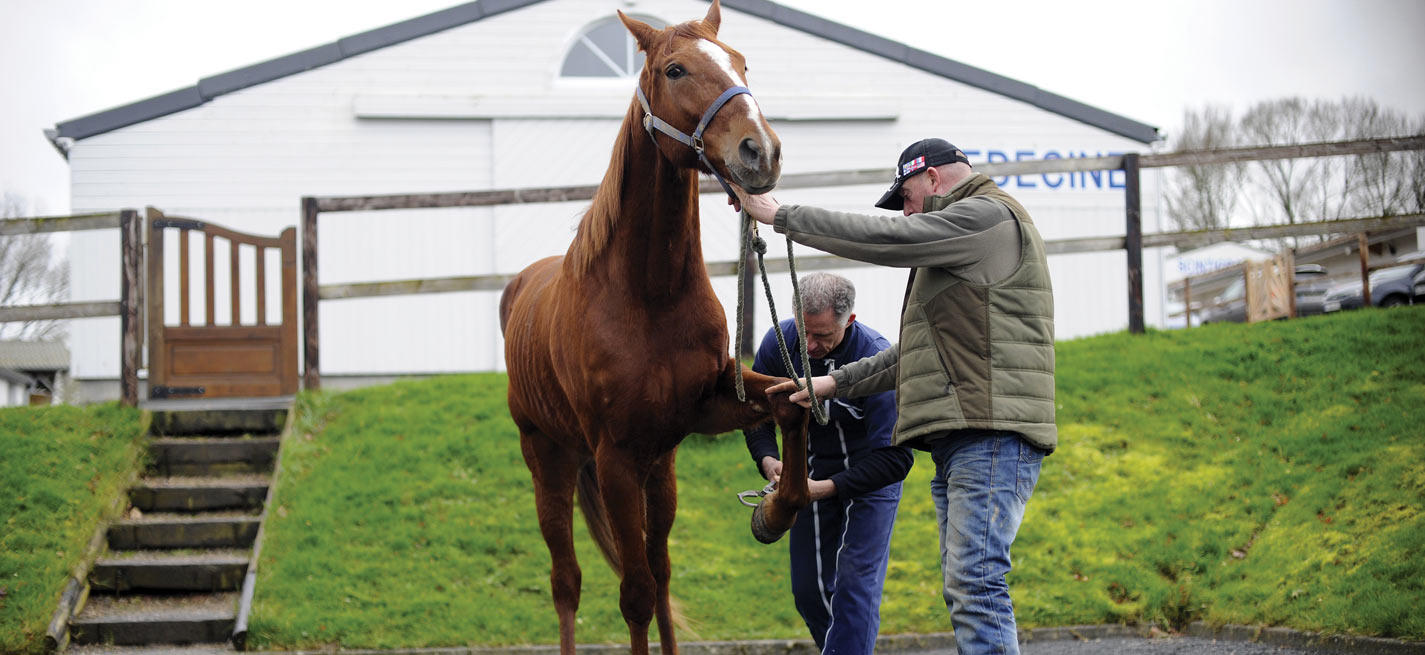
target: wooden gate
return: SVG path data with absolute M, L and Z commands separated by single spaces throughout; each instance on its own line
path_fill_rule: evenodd
M 297 348 L 296 246 L 295 228 L 288 227 L 276 238 L 243 234 L 204 221 L 166 216 L 157 209 L 147 208 L 148 339 L 149 343 L 149 398 L 197 397 L 248 397 L 290 395 L 297 391 L 298 373 Z M 166 318 L 165 311 L 165 240 L 176 235 L 177 253 L 178 310 L 176 320 Z M 192 317 L 193 292 L 198 288 L 190 284 L 191 259 L 190 233 L 202 240 L 202 318 Z M 218 323 L 215 255 L 226 249 L 230 314 L 224 324 Z M 268 294 L 269 248 L 279 253 L 280 281 L 278 294 Z M 252 280 L 248 286 L 243 284 L 244 260 L 251 260 Z M 280 322 L 273 322 L 272 311 L 280 306 Z M 243 318 L 245 305 L 251 318 Z M 244 296 L 255 301 L 244 305 Z
M 1246 280 L 1246 322 L 1257 322 L 1295 316 L 1295 299 L 1292 282 L 1293 258 L 1289 255 L 1283 255 L 1259 262 L 1249 262 L 1244 265 Z

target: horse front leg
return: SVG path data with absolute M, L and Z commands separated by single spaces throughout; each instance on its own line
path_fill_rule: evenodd
M 758 373 L 730 358 L 719 379 L 717 392 L 704 408 L 702 421 L 694 427 L 694 431 L 707 434 L 717 434 L 734 429 L 753 427 L 773 417 L 781 432 L 783 448 L 783 471 L 777 490 L 765 497 L 754 512 L 752 519 L 752 530 L 755 538 L 764 543 L 773 543 L 789 530 L 798 512 L 810 502 L 807 475 L 807 447 L 809 410 L 789 401 L 788 394 L 767 395 L 766 389 L 788 380 Z M 741 367 L 747 401 L 738 400 L 735 390 L 736 367 Z
M 633 655 L 648 655 L 648 629 L 654 614 L 656 584 L 649 565 L 645 528 L 646 506 L 645 471 L 639 470 L 635 458 L 612 443 L 612 439 L 606 433 L 595 456 L 599 492 L 604 501 L 621 568 L 620 609 L 630 632 L 630 650 Z
M 776 489 L 763 498 L 754 510 L 751 521 L 751 529 L 755 538 L 765 544 L 774 543 L 791 528 L 800 510 L 810 503 L 808 484 L 807 449 L 810 410 L 792 403 L 787 399 L 790 394 L 778 394 L 769 399 L 774 418 L 782 435 L 782 474 Z
M 675 624 L 684 628 L 684 618 L 674 607 L 670 592 L 671 563 L 668 547 L 668 538 L 673 526 L 676 512 L 677 496 L 675 459 L 677 450 L 675 449 L 654 463 L 649 474 L 649 479 L 645 486 L 647 491 L 647 512 L 646 546 L 650 569 L 656 586 L 655 606 L 654 611 L 659 631 L 662 655 L 677 655 L 678 650 L 674 631 Z

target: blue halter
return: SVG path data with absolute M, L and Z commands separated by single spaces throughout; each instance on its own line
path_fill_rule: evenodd
M 637 89 L 637 97 L 644 111 L 643 124 L 645 129 L 656 142 L 656 130 L 686 145 L 694 150 L 700 160 L 712 173 L 731 199 L 736 197 L 730 186 L 707 158 L 702 137 L 703 132 L 722 106 L 732 98 L 740 94 L 750 94 L 750 90 L 742 86 L 733 86 L 724 91 L 718 98 L 714 100 L 705 112 L 691 136 L 685 134 L 652 114 L 650 106 L 640 85 Z

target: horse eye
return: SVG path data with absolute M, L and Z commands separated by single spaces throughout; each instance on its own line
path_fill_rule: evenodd
M 673 64 L 668 66 L 665 72 L 666 76 L 671 79 L 678 79 L 686 75 L 686 70 L 681 66 L 677 64 Z

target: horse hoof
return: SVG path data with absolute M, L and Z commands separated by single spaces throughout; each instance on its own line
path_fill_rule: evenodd
M 774 529 L 767 524 L 764 514 L 764 508 L 769 504 L 765 501 L 757 505 L 751 517 L 751 530 L 754 537 L 760 542 L 764 544 L 772 544 L 779 540 L 786 531 L 785 529 L 780 531 Z

